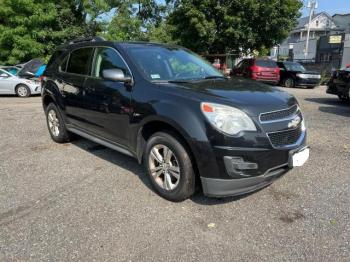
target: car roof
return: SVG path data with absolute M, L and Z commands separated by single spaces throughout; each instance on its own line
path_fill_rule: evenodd
M 57 48 L 57 50 L 71 50 L 83 47 L 92 47 L 101 45 L 106 46 L 119 46 L 123 47 L 140 46 L 145 46 L 143 47 L 150 46 L 174 47 L 180 48 L 180 46 L 169 44 L 159 43 L 155 42 L 137 41 L 107 41 L 100 37 L 96 37 L 92 38 L 86 38 L 73 40 L 62 45 Z

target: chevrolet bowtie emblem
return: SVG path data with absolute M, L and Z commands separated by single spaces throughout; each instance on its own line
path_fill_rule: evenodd
M 288 128 L 295 128 L 299 125 L 301 121 L 301 117 L 300 116 L 296 116 L 295 118 L 288 123 Z

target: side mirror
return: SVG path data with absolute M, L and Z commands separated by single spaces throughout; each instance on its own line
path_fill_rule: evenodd
M 107 70 L 103 70 L 103 78 L 113 81 L 119 82 L 130 83 L 131 83 L 132 79 L 130 76 L 125 76 L 122 70 L 118 69 L 105 69 Z
M 7 78 L 10 76 L 5 73 L 1 73 L 0 76 L 2 78 Z

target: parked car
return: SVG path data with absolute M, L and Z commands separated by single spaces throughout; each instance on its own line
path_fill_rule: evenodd
M 30 95 L 39 94 L 41 93 L 41 88 L 40 83 L 41 82 L 28 79 L 24 79 L 12 74 L 4 69 L 0 69 L 0 94 L 15 94 L 20 97 L 29 97 Z
M 174 201 L 180 201 L 189 197 L 194 193 L 197 186 L 201 185 L 205 195 L 217 197 L 244 194 L 267 186 L 293 168 L 304 164 L 308 158 L 309 150 L 306 144 L 306 130 L 302 113 L 297 100 L 291 95 L 277 88 L 251 81 L 239 79 L 228 80 L 212 66 L 193 53 L 179 46 L 137 42 L 115 42 L 103 41 L 97 37 L 72 42 L 58 48 L 49 62 L 42 81 L 42 101 L 50 135 L 55 142 L 62 143 L 69 141 L 73 133 L 133 157 L 145 165 L 151 182 L 158 193 L 165 198 Z
M 329 94 L 334 94 L 338 96 L 340 100 L 345 101 L 350 101 L 350 64 L 346 69 L 334 71 L 330 80 L 327 85 L 328 87 L 326 92 Z
M 304 86 L 308 88 L 314 88 L 314 87 L 319 85 L 321 79 L 321 75 L 317 72 L 307 71 L 300 63 L 287 61 L 282 61 L 277 63 L 280 69 L 280 84 L 289 88 L 292 88 L 298 86 Z
M 232 70 L 231 75 L 240 77 L 249 78 L 254 80 L 272 84 L 278 84 L 280 80 L 280 70 L 275 61 L 267 59 L 258 59 L 252 58 L 250 59 L 244 59 L 237 64 Z

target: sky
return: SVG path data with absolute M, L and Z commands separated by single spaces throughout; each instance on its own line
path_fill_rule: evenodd
M 336 13 L 350 13 L 350 0 L 318 0 L 318 7 L 315 12 L 319 12 L 324 11 L 332 15 Z M 309 11 L 310 10 L 304 7 L 302 11 L 303 16 L 308 16 Z M 307 0 L 302 0 L 304 1 L 304 5 L 306 6 L 307 2 Z

